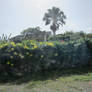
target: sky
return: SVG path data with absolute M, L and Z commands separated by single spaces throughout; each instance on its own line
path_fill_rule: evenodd
M 66 31 L 72 31 L 70 30 L 76 31 L 80 31 L 84 30 L 84 32 L 92 32 L 92 0 L 0 0 L 0 35 L 5 34 L 10 35 L 8 34 L 12 33 L 12 36 L 19 35 L 21 31 L 30 27 L 35 27 L 40 26 L 41 28 L 41 30 L 45 30 L 50 31 L 49 26 L 45 26 L 45 24 L 42 19 L 43 19 L 44 13 L 48 11 L 46 10 L 49 9 L 53 7 L 54 6 L 60 8 L 65 14 L 67 16 L 66 25 L 65 25 L 62 27 L 59 28 L 61 29 L 57 31 L 57 35 L 58 33 L 62 33 Z

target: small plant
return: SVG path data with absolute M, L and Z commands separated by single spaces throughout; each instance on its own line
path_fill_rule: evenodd
M 4 34 L 0 37 L 0 44 L 8 42 L 10 40 L 11 34 L 8 36 Z

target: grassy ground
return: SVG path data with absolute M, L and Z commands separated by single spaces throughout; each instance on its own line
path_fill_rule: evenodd
M 63 70 L 48 72 L 41 74 L 35 75 L 37 76 L 33 75 L 31 78 L 29 75 L 24 76 L 26 77 L 18 78 L 20 79 L 10 81 L 6 83 L 1 82 L 0 85 L 0 92 L 17 92 L 15 91 L 20 92 L 92 92 L 92 68 L 87 68 L 81 69 L 81 68 L 79 69 L 75 69 Z

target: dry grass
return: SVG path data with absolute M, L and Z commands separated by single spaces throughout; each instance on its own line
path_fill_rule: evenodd
M 80 73 L 77 72 L 77 73 L 73 71 L 69 70 L 71 71 L 62 71 L 62 73 L 58 72 L 59 73 L 54 72 L 54 74 L 48 74 L 49 77 L 47 79 L 46 75 L 43 80 L 41 75 L 40 78 L 38 75 L 38 77 L 36 76 L 32 79 L 25 82 L 20 83 L 22 84 L 10 83 L 4 83 L 2 84 L 1 82 L 0 87 L 0 92 L 92 92 L 92 72 L 87 71 L 86 72 L 84 68 L 85 73 L 81 73 L 79 70 Z M 21 80 L 20 79 L 18 80 L 17 81 L 17 82 Z M 23 81 L 25 78 L 24 76 Z M 73 73 L 73 74 L 71 73 L 72 71 Z M 65 74 L 63 73 L 66 72 Z M 57 74 L 60 73 L 59 75 Z M 54 76 L 51 76 L 52 75 Z

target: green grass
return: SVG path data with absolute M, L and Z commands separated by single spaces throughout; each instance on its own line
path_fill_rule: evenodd
M 92 92 L 92 68 L 85 68 L 81 69 L 73 69 L 65 70 L 67 69 L 63 70 L 56 70 L 55 72 L 55 70 L 51 72 L 47 72 L 43 73 L 37 75 L 37 74 L 32 76 L 28 75 L 25 76 L 18 79 L 11 82 L 4 83 L 0 83 L 0 92 L 17 92 L 15 91 L 20 92 Z

